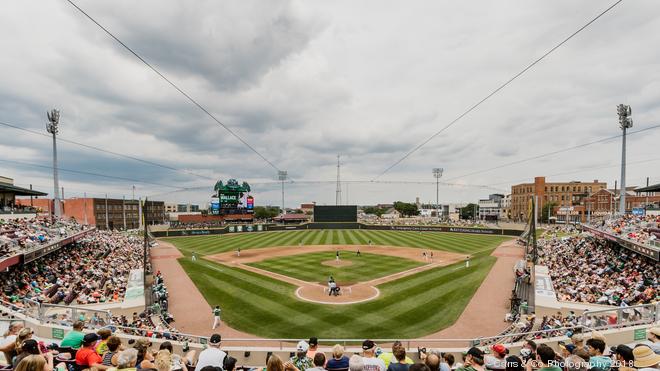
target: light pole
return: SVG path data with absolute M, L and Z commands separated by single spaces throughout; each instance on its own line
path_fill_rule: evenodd
M 441 177 L 443 173 L 443 168 L 433 168 L 432 172 L 434 177 L 436 178 L 436 215 L 438 219 L 438 223 L 440 221 L 439 206 L 439 180 Z
M 633 127 L 633 121 L 631 117 L 631 108 L 629 105 L 619 104 L 617 107 L 617 112 L 619 117 L 619 121 L 620 127 L 623 131 L 622 140 L 622 157 L 621 170 L 620 199 L 620 203 L 619 210 L 620 214 L 625 215 L 626 210 L 625 205 L 625 197 L 626 189 L 625 182 L 626 160 L 626 129 Z
M 61 209 L 59 191 L 58 171 L 57 158 L 56 136 L 58 132 L 58 128 L 59 124 L 60 114 L 59 110 L 54 109 L 47 113 L 47 117 L 49 122 L 46 126 L 47 131 L 52 134 L 53 144 L 53 166 L 54 188 L 54 213 L 57 218 L 61 217 Z
M 282 181 L 281 182 L 282 202 L 282 215 L 286 214 L 285 213 L 284 198 L 284 185 L 285 181 L 287 178 L 287 171 L 278 171 L 278 180 Z

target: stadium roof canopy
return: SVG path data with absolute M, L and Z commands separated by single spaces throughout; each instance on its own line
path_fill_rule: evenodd
M 0 182 L 0 193 L 12 193 L 17 196 L 46 196 L 47 193 L 15 186 L 12 184 L 4 183 Z
M 652 185 L 646 187 L 640 188 L 635 189 L 635 192 L 645 192 L 643 193 L 650 192 L 660 192 L 660 183 Z

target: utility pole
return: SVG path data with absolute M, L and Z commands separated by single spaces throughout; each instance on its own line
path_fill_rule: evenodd
M 440 222 L 439 201 L 439 180 L 443 173 L 443 168 L 433 168 L 432 172 L 434 177 L 436 178 L 436 214 L 438 222 Z
M 108 197 L 106 192 L 105 197 L 105 218 L 106 230 L 109 230 L 109 221 L 108 204 Z
M 620 127 L 623 131 L 622 140 L 622 151 L 621 174 L 621 185 L 619 213 L 624 216 L 626 212 L 625 196 L 626 190 L 625 182 L 626 168 L 626 129 L 633 127 L 633 121 L 631 117 L 631 108 L 629 105 L 619 104 L 617 107 L 617 112 L 619 117 L 619 121 Z
M 59 110 L 54 109 L 47 113 L 47 117 L 49 122 L 46 126 L 48 133 L 52 134 L 53 144 L 53 164 L 54 196 L 54 211 L 55 217 L 61 217 L 61 209 L 59 191 L 58 169 L 57 158 L 56 136 L 58 132 L 58 128 L 59 124 L 60 114 Z
M 338 154 L 337 157 L 337 168 L 336 189 L 336 204 L 338 207 L 341 203 L 341 193 L 340 172 L 340 154 Z
M 284 184 L 287 178 L 287 171 L 278 171 L 278 178 L 281 182 L 281 190 L 282 196 L 281 194 L 282 200 L 282 215 L 286 214 L 285 213 L 285 211 L 284 200 L 285 200 L 284 195 L 285 195 L 284 190 Z
M 122 199 L 122 205 L 123 223 L 123 230 L 126 231 L 126 221 L 125 204 L 125 196 L 123 196 Z

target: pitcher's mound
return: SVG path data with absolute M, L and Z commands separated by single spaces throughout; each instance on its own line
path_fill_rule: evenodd
M 338 261 L 335 259 L 331 260 L 327 260 L 320 263 L 323 265 L 334 267 L 338 267 L 349 266 L 353 264 L 353 262 L 348 260 L 338 260 Z

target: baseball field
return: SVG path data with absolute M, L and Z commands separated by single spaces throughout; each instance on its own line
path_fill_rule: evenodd
M 496 260 L 490 253 L 509 237 L 450 233 L 349 230 L 311 230 L 296 231 L 248 233 L 210 236 L 168 238 L 184 255 L 179 262 L 210 305 L 222 305 L 224 323 L 241 331 L 268 338 L 303 338 L 312 335 L 327 338 L 413 338 L 431 334 L 451 325 L 462 312 Z M 331 273 L 338 282 L 353 283 L 374 280 L 379 296 L 359 303 L 343 305 L 323 304 L 301 300 L 296 293 L 298 280 L 316 284 L 325 282 Z M 363 249 L 383 247 L 357 257 L 354 251 L 360 245 Z M 342 264 L 334 266 L 335 250 L 341 249 Z M 284 256 L 271 255 L 278 247 L 289 247 Z M 434 250 L 436 259 L 432 264 L 424 260 Z M 465 268 L 465 258 L 470 255 L 470 268 Z M 396 255 L 397 251 L 407 251 L 407 255 Z M 199 258 L 194 261 L 190 258 L 193 252 Z M 239 262 L 245 255 L 248 260 L 243 264 Z M 234 255 L 238 261 L 229 264 Z M 241 257 L 236 256 L 240 246 Z M 265 256 L 259 261 L 262 251 Z

